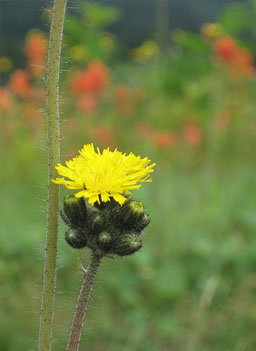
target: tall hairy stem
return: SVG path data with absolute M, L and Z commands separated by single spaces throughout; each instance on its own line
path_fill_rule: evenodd
M 74 314 L 67 347 L 67 351 L 78 351 L 79 349 L 81 335 L 84 323 L 88 305 L 93 286 L 98 268 L 101 260 L 101 256 L 94 251 L 92 251 L 90 261 L 87 269 L 84 274 L 81 288 Z
M 60 61 L 61 48 L 63 32 L 63 27 L 67 0 L 54 0 L 51 25 L 48 53 L 47 72 L 47 100 L 46 104 L 47 110 L 47 136 L 48 158 L 48 194 L 47 217 L 47 232 L 45 252 L 44 274 L 42 296 L 39 336 L 38 351 L 51 351 L 55 296 L 56 282 L 57 260 L 58 221 L 59 205 L 59 185 L 53 184 L 51 180 L 57 176 L 57 172 L 55 168 L 56 163 L 60 162 L 60 139 L 59 116 L 59 83 Z

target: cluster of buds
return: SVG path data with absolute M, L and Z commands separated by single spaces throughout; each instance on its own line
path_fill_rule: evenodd
M 150 222 L 148 214 L 145 212 L 144 207 L 141 202 L 128 198 L 122 206 L 113 200 L 99 205 L 92 206 L 85 202 L 85 198 L 77 198 L 73 195 L 68 195 L 64 200 L 63 210 L 61 210 L 61 215 L 65 223 L 69 228 L 66 232 L 65 237 L 66 241 L 71 247 L 79 249 L 87 247 L 97 252 L 102 256 L 110 254 L 116 254 L 120 256 L 132 255 L 142 247 L 141 232 Z

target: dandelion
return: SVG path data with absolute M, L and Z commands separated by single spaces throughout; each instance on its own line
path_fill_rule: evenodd
M 126 197 L 122 194 L 129 194 L 129 190 L 139 188 L 141 182 L 151 182 L 149 175 L 153 170 L 155 163 L 148 165 L 151 161 L 146 157 L 142 159 L 140 156 L 135 156 L 132 152 L 128 155 L 121 153 L 116 149 L 112 152 L 107 148 L 101 153 L 98 147 L 95 152 L 93 144 L 84 145 L 83 149 L 79 151 L 79 155 L 71 160 L 66 162 L 66 166 L 62 166 L 61 164 L 57 164 L 56 169 L 60 175 L 70 179 L 60 178 L 53 179 L 54 184 L 63 184 L 66 188 L 71 189 L 82 190 L 74 194 L 76 198 L 87 197 L 89 203 L 93 205 L 97 202 L 109 202 L 112 198 L 121 205 L 126 201 Z
M 150 222 L 149 216 L 141 202 L 122 195 L 129 192 L 129 190 L 139 188 L 141 182 L 150 182 L 149 175 L 153 170 L 154 164 L 149 165 L 151 161 L 147 158 L 136 157 L 133 153 L 127 155 L 120 152 L 116 149 L 112 152 L 107 148 L 101 153 L 98 148 L 96 153 L 93 144 L 87 144 L 79 152 L 79 156 L 65 163 L 67 167 L 58 164 L 56 168 L 60 175 L 70 179 L 61 178 L 53 180 L 54 183 L 65 185 L 68 189 L 82 189 L 82 191 L 65 197 L 63 203 L 63 207 L 60 212 L 62 218 L 68 228 L 65 234 L 65 239 L 68 245 L 75 249 L 89 248 L 92 252 L 90 262 L 84 276 L 72 323 L 67 350 L 78 350 L 82 330 L 89 300 L 98 268 L 103 257 L 124 256 L 133 255 L 142 248 L 142 233 Z M 93 205 L 96 201 L 99 205 L 89 207 L 84 198 L 88 198 L 88 202 Z

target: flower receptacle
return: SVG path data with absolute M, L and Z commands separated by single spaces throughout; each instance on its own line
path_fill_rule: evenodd
M 92 206 L 89 204 L 85 205 L 85 199 L 81 198 L 77 199 L 72 195 L 64 199 L 64 208 L 61 213 L 64 221 L 70 228 L 65 235 L 65 239 L 70 246 L 78 249 L 87 247 L 96 252 L 99 252 L 101 256 L 112 254 L 123 256 L 131 255 L 137 251 L 142 247 L 141 232 L 149 223 L 149 216 L 145 211 L 142 203 L 129 197 L 122 206 L 113 199 L 102 206 Z

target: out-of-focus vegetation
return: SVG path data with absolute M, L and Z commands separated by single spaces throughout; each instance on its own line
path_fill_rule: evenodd
M 70 17 L 66 24 L 61 94 L 62 160 L 72 158 L 83 144 L 93 142 L 101 147 L 118 148 L 123 151 L 147 156 L 157 164 L 152 184 L 145 185 L 133 195 L 144 202 L 152 221 L 145 234 L 143 249 L 130 258 L 110 260 L 105 258 L 99 273 L 87 320 L 87 330 L 83 339 L 81 350 L 107 351 L 154 351 L 158 350 L 193 351 L 253 351 L 256 347 L 255 327 L 256 319 L 256 225 L 255 148 L 256 75 L 252 47 L 253 41 L 244 40 L 243 29 L 249 31 L 254 41 L 255 24 L 241 21 L 251 15 L 244 10 L 240 21 L 235 21 L 236 12 L 233 7 L 221 17 L 221 23 L 205 24 L 199 35 L 176 29 L 171 33 L 167 46 L 162 50 L 155 41 L 148 41 L 130 51 L 130 59 L 125 61 L 118 59 L 123 50 L 113 35 L 105 32 L 105 26 L 120 15 L 119 10 L 86 5 L 80 18 Z M 28 34 L 24 43 L 25 68 L 17 70 L 12 66 L 8 57 L 0 57 L 0 69 L 7 83 L 0 87 L 1 219 L 0 254 L 0 351 L 18 351 L 35 349 L 39 321 L 40 289 L 42 278 L 45 229 L 45 205 L 47 172 L 45 146 L 45 117 L 42 111 L 45 101 L 45 61 L 47 42 L 45 33 L 35 30 Z M 84 252 L 69 249 L 64 240 L 65 225 L 61 224 L 59 243 L 59 262 L 54 350 L 64 350 L 81 277 L 79 258 Z

